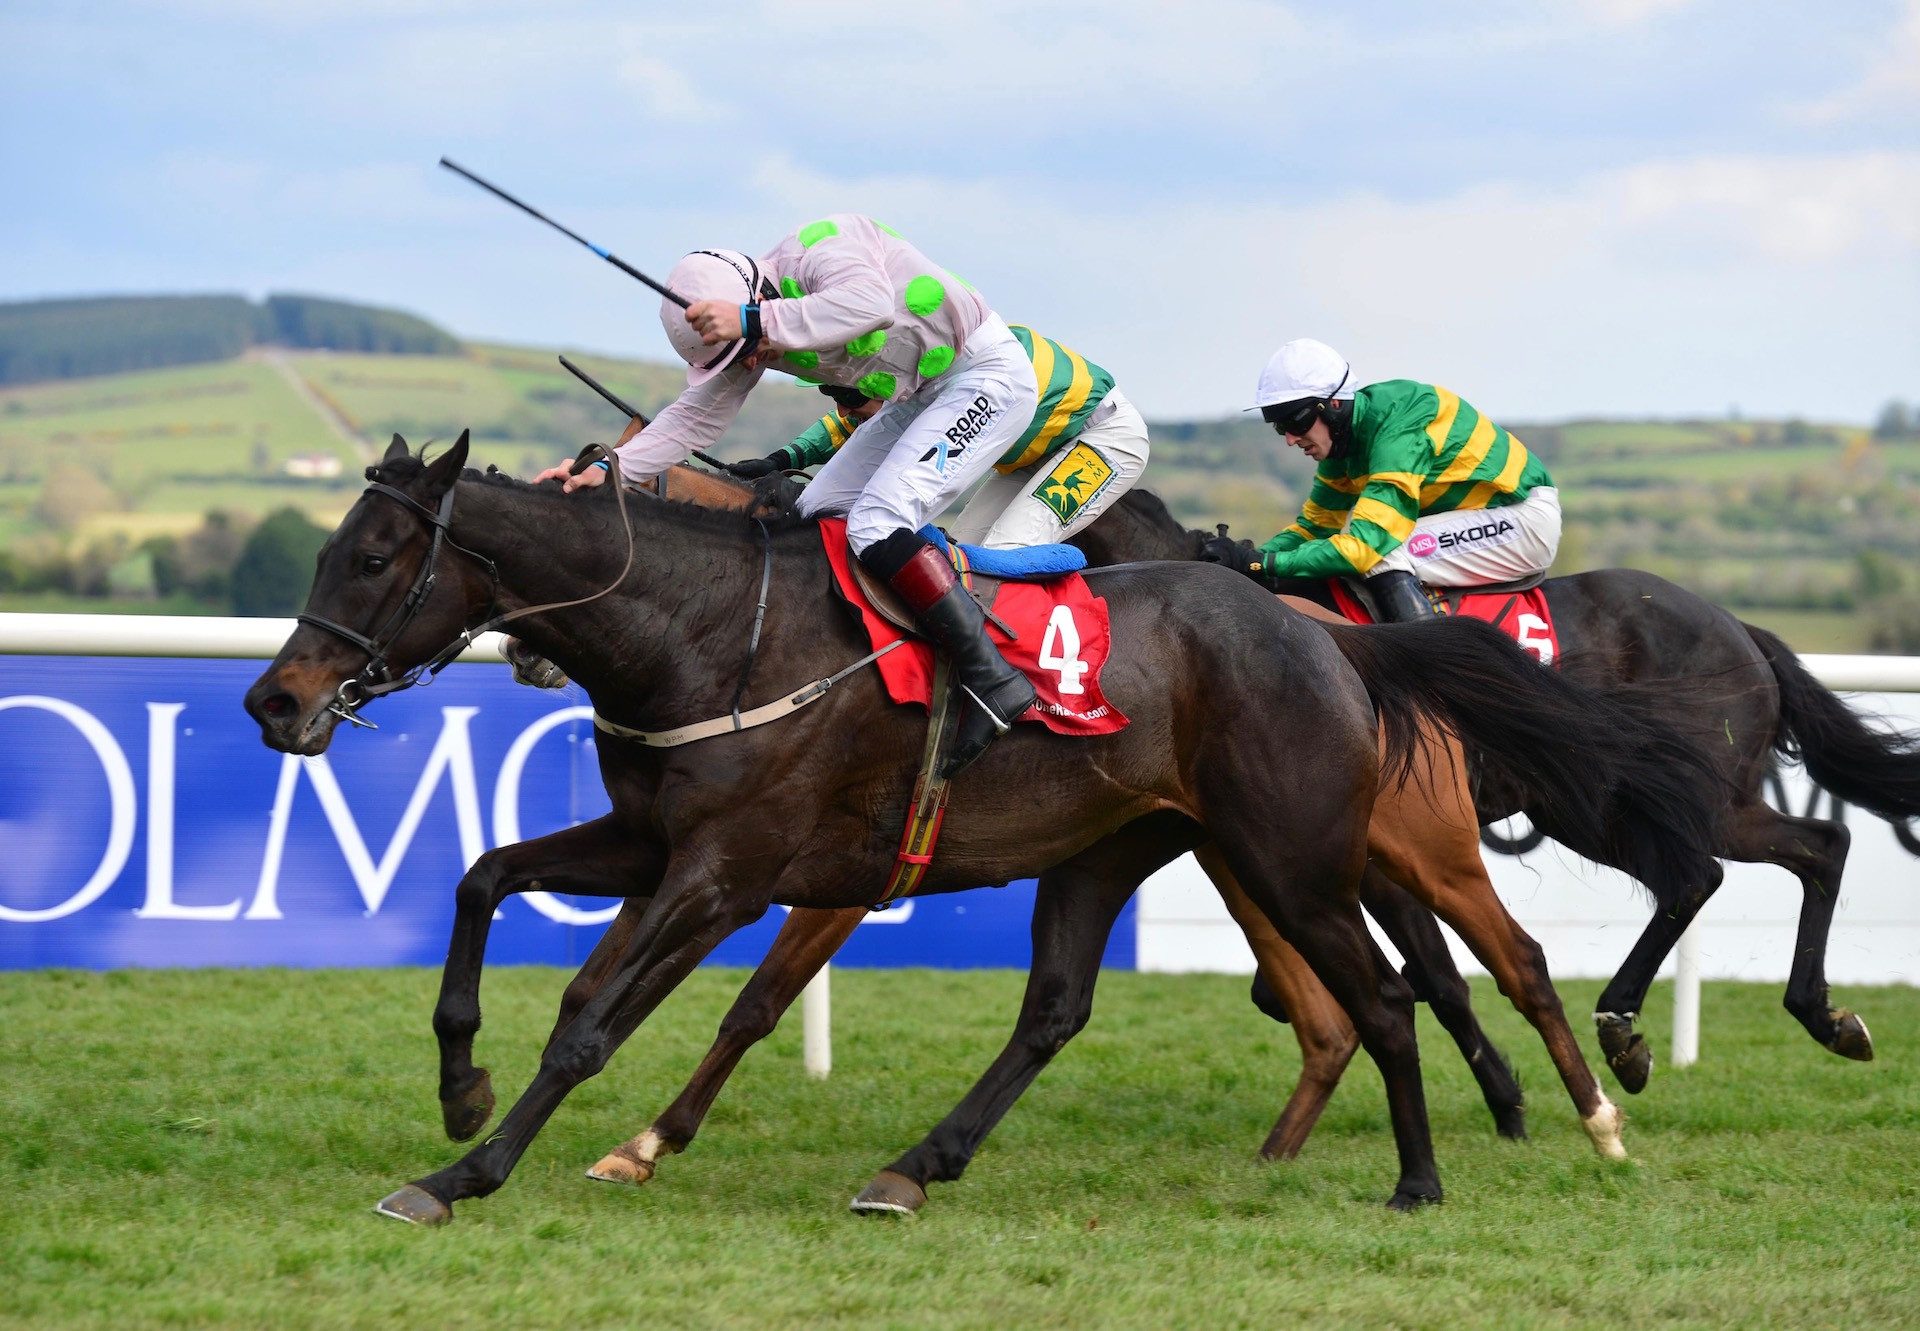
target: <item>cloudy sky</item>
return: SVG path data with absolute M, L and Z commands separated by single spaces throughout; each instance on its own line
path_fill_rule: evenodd
M 1743 412 L 1864 421 L 1888 397 L 1920 398 L 1920 0 L 1858 0 L 1816 7 L 1763 0 L 1378 0 L 879 3 L 544 4 L 411 0 L 8 0 L 0 10 L 0 299 L 108 292 L 299 290 L 400 305 L 469 336 L 669 356 L 646 291 L 433 165 L 444 153 L 499 181 L 645 269 L 709 243 L 758 250 L 829 209 L 873 213 L 979 287 L 997 307 L 1102 361 L 1149 414 L 1219 414 L 1240 406 L 1271 347 L 1303 333 L 1335 343 L 1365 378 L 1434 378 L 1505 418 Z

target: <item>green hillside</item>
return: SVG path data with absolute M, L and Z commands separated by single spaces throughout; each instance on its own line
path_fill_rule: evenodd
M 334 524 L 360 491 L 362 468 L 396 431 L 416 444 L 472 430 L 475 460 L 524 476 L 620 430 L 619 415 L 566 373 L 549 350 L 474 344 L 450 354 L 404 355 L 256 347 L 217 363 L 0 387 L 0 609 L 137 607 L 226 613 L 225 576 L 247 533 L 266 514 L 290 506 L 323 528 Z M 1864 650 L 1878 631 L 1883 645 L 1920 649 L 1920 440 L 1909 425 L 1876 431 L 1793 422 L 1579 421 L 1510 427 L 1544 459 L 1559 482 L 1568 517 L 1561 570 L 1624 564 L 1653 569 L 1784 632 L 1804 649 Z M 1311 467 L 1254 419 L 1154 423 L 1154 458 L 1144 481 L 1195 527 L 1227 521 L 1236 533 L 1264 539 L 1293 516 Z M 763 453 L 791 439 L 826 407 L 816 392 L 770 380 L 754 397 L 718 451 L 733 458 Z M 642 411 L 657 411 L 685 382 L 677 367 L 569 353 Z

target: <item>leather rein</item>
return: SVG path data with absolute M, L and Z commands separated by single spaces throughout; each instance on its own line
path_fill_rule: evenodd
M 621 517 L 627 548 L 624 566 L 609 584 L 584 597 L 526 607 L 500 614 L 463 630 L 425 662 L 396 674 L 387 659 L 395 642 L 409 628 L 436 586 L 438 557 L 444 544 L 470 557 L 486 569 L 489 579 L 489 610 L 498 602 L 498 570 L 493 560 L 452 540 L 449 531 L 458 481 L 448 487 L 436 511 L 396 487 L 373 480 L 362 494 L 379 494 L 402 504 L 429 523 L 432 533 L 430 547 L 403 602 L 372 636 L 304 610 L 296 620 L 335 635 L 368 653 L 368 663 L 360 672 L 340 684 L 327 710 L 359 728 L 378 729 L 376 724 L 358 716 L 358 709 L 378 697 L 428 683 L 471 646 L 477 637 L 519 618 L 585 604 L 616 591 L 633 567 L 637 543 L 615 453 L 596 443 L 582 450 L 572 466 L 576 473 L 594 461 L 605 460 Z M 819 699 L 842 680 L 905 642 L 899 639 L 832 674 L 812 682 L 778 700 L 743 713 L 740 709 L 760 645 L 771 583 L 771 535 L 763 519 L 754 518 L 762 534 L 763 567 L 753 625 L 740 678 L 727 715 L 667 731 L 643 731 L 612 722 L 595 710 L 592 721 L 598 730 L 650 747 L 673 747 L 720 734 L 740 731 L 778 720 Z M 651 498 L 665 498 L 664 472 L 657 493 L 640 490 Z

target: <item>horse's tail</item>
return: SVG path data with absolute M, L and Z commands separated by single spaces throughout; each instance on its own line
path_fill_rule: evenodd
M 1727 785 L 1697 744 L 1669 724 L 1662 698 L 1638 691 L 1599 692 L 1541 664 L 1497 630 L 1477 620 L 1461 618 L 1376 626 L 1326 625 L 1340 649 L 1366 682 L 1386 738 L 1388 779 L 1405 779 L 1412 771 L 1423 717 L 1452 735 L 1487 774 L 1518 795 L 1537 823 L 1581 853 L 1623 867 L 1644 880 L 1663 871 L 1691 880 L 1709 872 Z
M 1743 626 L 1765 657 L 1779 686 L 1781 726 L 1773 746 L 1784 758 L 1801 760 L 1813 781 L 1833 795 L 1895 821 L 1920 817 L 1920 733 L 1893 731 L 1874 726 L 1813 677 L 1789 646 L 1774 633 L 1749 625 Z

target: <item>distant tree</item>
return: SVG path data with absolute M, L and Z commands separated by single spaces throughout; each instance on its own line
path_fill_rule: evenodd
M 1903 592 L 1907 585 L 1907 575 L 1903 562 L 1880 550 L 1865 550 L 1856 555 L 1855 587 L 1862 600 L 1870 600 Z
M 1920 595 L 1907 594 L 1884 598 L 1867 607 L 1865 617 L 1868 625 L 1870 650 L 1877 652 L 1908 654 L 1920 654 Z
M 36 504 L 36 515 L 49 526 L 62 533 L 71 533 L 88 518 L 116 507 L 117 499 L 111 488 L 95 469 L 63 462 L 49 469 Z
M 233 572 L 250 530 L 249 521 L 220 510 L 205 513 L 201 526 L 181 539 L 177 552 L 176 589 L 187 591 L 201 600 L 224 603 L 229 597 Z
M 1813 442 L 1816 435 L 1806 421 L 1796 417 L 1787 419 L 1782 428 L 1781 435 L 1782 442 L 1788 445 L 1798 445 Z
M 1880 412 L 1873 430 L 1873 436 L 1877 439 L 1895 439 L 1904 438 L 1916 432 L 1916 423 L 1907 403 L 1897 398 L 1886 403 Z
M 277 616 L 294 614 L 300 609 L 313 578 L 314 560 L 327 534 L 298 510 L 288 507 L 270 513 L 248 537 L 232 570 L 232 601 L 235 613 L 244 616 Z

